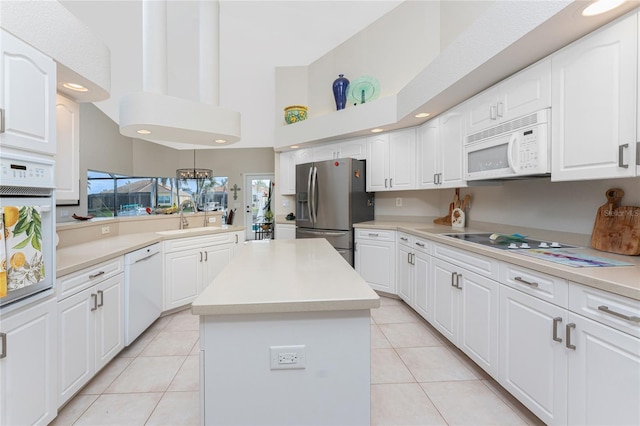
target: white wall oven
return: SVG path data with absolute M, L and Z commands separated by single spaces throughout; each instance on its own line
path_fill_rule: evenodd
M 0 154 L 0 307 L 22 300 L 39 293 L 52 290 L 55 280 L 55 208 L 54 191 L 55 185 L 54 164 L 52 160 L 11 153 L 4 150 Z
M 469 181 L 475 180 L 512 179 L 521 177 L 550 174 L 550 109 L 546 109 L 467 136 L 464 145 L 464 178 Z

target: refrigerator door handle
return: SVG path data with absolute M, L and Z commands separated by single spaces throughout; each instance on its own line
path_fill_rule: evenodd
M 316 202 L 317 194 L 317 169 L 315 166 L 311 168 L 313 169 L 312 181 L 311 186 L 312 184 L 312 198 L 311 196 L 312 204 L 312 222 L 315 226 L 316 225 L 317 219 L 317 206 Z
M 309 170 L 307 185 L 307 209 L 309 217 L 309 219 L 313 224 L 312 209 L 311 207 L 312 199 L 311 187 L 312 183 L 313 167 L 310 167 Z

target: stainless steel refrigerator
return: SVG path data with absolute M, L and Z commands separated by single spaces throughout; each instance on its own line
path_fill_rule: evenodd
M 353 249 L 354 245 L 353 224 L 374 219 L 374 193 L 366 193 L 365 170 L 365 161 L 347 158 L 296 165 L 296 238 L 326 238 L 349 263 L 353 266 Z

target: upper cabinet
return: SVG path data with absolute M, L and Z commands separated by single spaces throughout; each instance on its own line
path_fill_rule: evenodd
M 547 58 L 521 71 L 513 76 L 478 94 L 467 102 L 467 134 L 473 134 L 493 126 L 537 111 L 551 106 L 551 61 Z
M 367 192 L 415 189 L 416 163 L 415 159 L 416 147 L 416 128 L 410 128 L 404 130 L 372 136 L 367 139 L 366 174 L 366 188 Z
M 56 104 L 57 140 L 57 151 L 55 156 L 56 166 L 56 204 L 76 204 L 79 200 L 79 105 L 75 102 L 63 96 L 58 95 Z
M 637 13 L 632 13 L 575 42 L 552 56 L 552 181 L 630 177 L 635 176 L 637 172 L 636 145 L 637 139 L 637 74 L 638 66 Z
M 463 178 L 463 160 L 462 151 L 465 133 L 465 104 L 455 108 L 428 122 L 418 128 L 417 145 L 417 189 L 460 187 L 467 185 Z
M 52 59 L 2 29 L 0 33 L 0 67 L 4 76 L 0 82 L 0 145 L 50 155 L 56 154 L 56 117 L 55 113 L 56 97 L 56 64 Z

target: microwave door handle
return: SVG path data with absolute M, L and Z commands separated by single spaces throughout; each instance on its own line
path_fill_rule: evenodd
M 519 172 L 519 165 L 517 164 L 517 160 L 514 156 L 515 149 L 515 145 L 518 141 L 518 133 L 513 133 L 510 138 L 508 145 L 508 150 L 507 154 L 508 164 L 511 170 L 516 174 Z

